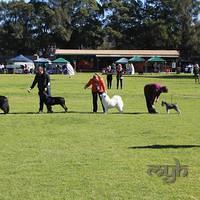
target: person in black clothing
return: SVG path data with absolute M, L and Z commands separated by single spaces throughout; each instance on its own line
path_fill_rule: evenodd
M 122 90 L 123 82 L 123 68 L 121 64 L 120 63 L 117 67 L 116 71 L 117 75 L 116 74 L 117 84 L 117 90 L 119 87 L 119 83 L 120 81 L 120 86 Z
M 29 94 L 30 92 L 35 86 L 37 84 L 39 92 L 38 93 L 40 101 L 39 106 L 39 113 L 41 113 L 43 112 L 43 108 L 45 101 L 46 96 L 45 96 L 44 92 L 45 93 L 49 96 L 51 96 L 50 85 L 50 77 L 45 71 L 43 67 L 39 67 L 38 70 L 38 71 L 35 76 L 34 80 L 31 86 L 28 90 Z M 47 111 L 48 113 L 52 113 L 53 112 L 51 106 L 47 106 Z
M 107 88 L 110 89 L 111 89 L 112 85 L 112 77 L 113 71 L 111 67 L 112 66 L 108 66 L 106 69 L 107 79 Z
M 195 64 L 193 71 L 195 79 L 195 83 L 200 83 L 200 68 L 198 64 Z

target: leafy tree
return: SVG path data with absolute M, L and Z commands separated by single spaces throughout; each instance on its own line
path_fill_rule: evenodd
M 48 4 L 52 10 L 53 9 L 55 13 L 54 14 L 54 20 L 55 26 L 52 33 L 54 41 L 59 48 L 63 48 L 66 47 L 68 41 L 70 40 L 72 32 L 71 17 L 73 11 L 72 8 L 74 0 L 49 0 L 48 3 Z
M 30 31 L 32 27 L 33 12 L 33 8 L 32 5 L 27 4 L 22 1 L 16 2 L 18 1 L 14 1 L 9 3 L 5 3 L 1 2 L 0 5 L 0 45 L 1 47 L 0 52 L 3 54 L 13 54 L 17 52 L 18 53 L 32 53 L 32 48 L 33 50 L 34 46 L 32 43 L 32 36 Z
M 107 15 L 105 22 L 105 25 L 106 33 L 110 42 L 115 43 L 116 48 L 124 48 L 122 49 L 136 48 L 138 43 L 136 42 L 138 37 L 137 37 L 140 31 L 140 26 L 142 19 L 142 7 L 143 5 L 141 1 L 132 0 L 128 1 L 122 0 L 119 1 L 116 0 L 112 1 L 102 1 L 103 5 L 104 8 Z
M 195 25 L 197 22 L 198 15 L 200 11 L 200 2 L 197 0 L 183 0 L 180 2 L 178 2 L 178 18 L 180 26 L 179 35 L 180 33 L 180 44 L 181 56 L 185 58 L 186 59 L 190 59 L 192 55 L 191 54 L 196 47 L 196 41 L 198 37 L 198 30 L 198 26 Z
M 66 48 L 91 48 L 95 49 L 100 48 L 109 48 L 112 43 L 112 48 L 125 49 L 179 49 L 183 58 L 186 59 L 197 58 L 200 53 L 200 28 L 198 15 L 200 11 L 200 4 L 199 0 L 183 0 L 179 1 L 173 0 L 146 0 L 144 4 L 141 0 L 70 0 L 31 0 L 28 4 L 22 0 L 15 0 L 8 2 L 0 2 L 0 53 L 4 55 L 16 54 L 17 53 L 31 54 L 41 50 L 44 56 L 48 57 L 51 53 L 51 47 Z
M 72 13 L 71 17 L 72 21 L 71 20 L 72 30 L 72 35 L 71 40 L 69 44 L 69 47 L 74 48 L 94 48 L 94 49 L 101 45 L 103 42 L 104 32 L 102 27 L 103 25 L 101 20 L 100 17 L 102 14 L 102 9 L 100 5 L 97 1 L 93 0 L 76 0 L 78 1 L 74 1 L 72 8 Z

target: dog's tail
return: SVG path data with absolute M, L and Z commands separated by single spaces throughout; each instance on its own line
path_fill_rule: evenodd
M 119 97 L 121 104 L 119 110 L 121 112 L 123 112 L 124 108 L 124 104 L 122 99 L 119 95 L 120 99 Z

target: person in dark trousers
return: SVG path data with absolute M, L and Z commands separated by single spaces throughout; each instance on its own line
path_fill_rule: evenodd
M 119 81 L 120 83 L 120 87 L 122 90 L 123 84 L 123 68 L 121 64 L 119 64 L 116 69 L 116 73 L 117 73 L 116 77 L 117 81 L 117 90 L 119 87 Z
M 154 103 L 155 101 L 157 102 L 161 93 L 167 93 L 168 91 L 168 90 L 166 86 L 161 86 L 160 84 L 152 83 L 154 84 L 149 84 L 145 85 L 144 90 L 144 96 L 145 94 L 147 108 L 149 113 L 157 113 L 154 107 Z
M 200 68 L 198 64 L 195 64 L 193 71 L 195 80 L 195 83 L 200 83 L 200 78 L 199 80 L 200 72 Z
M 110 65 L 106 68 L 107 80 L 107 88 L 110 89 L 111 89 L 112 85 L 112 80 L 113 78 L 112 77 L 113 71 Z
M 101 76 L 97 74 L 95 74 L 88 82 L 84 87 L 84 89 L 88 88 L 88 87 L 92 86 L 92 90 L 93 104 L 93 113 L 96 113 L 98 109 L 98 95 L 99 97 L 102 105 L 103 111 L 104 113 L 105 111 L 100 94 L 104 93 L 105 91 L 106 93 L 106 88 L 105 83 L 103 79 L 103 78 L 99 77 Z
M 38 69 L 38 71 L 35 76 L 34 80 L 31 86 L 28 90 L 29 93 L 35 87 L 36 83 L 38 87 L 38 93 L 40 102 L 39 103 L 39 113 L 41 113 L 43 112 L 43 108 L 46 96 L 43 94 L 45 93 L 49 96 L 51 96 L 50 85 L 50 76 L 45 72 L 44 68 L 40 66 Z M 51 106 L 47 106 L 47 111 L 48 113 L 52 113 L 53 112 Z

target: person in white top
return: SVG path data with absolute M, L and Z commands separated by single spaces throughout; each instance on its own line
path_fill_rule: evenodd
M 2 64 L 0 64 L 0 73 L 3 73 L 4 71 L 4 65 Z

